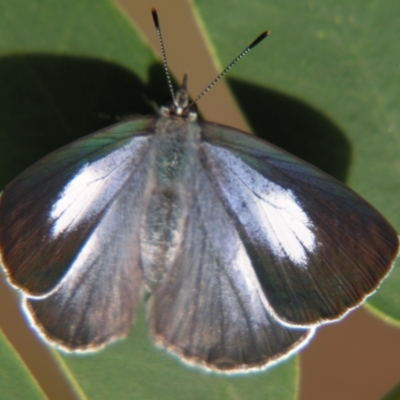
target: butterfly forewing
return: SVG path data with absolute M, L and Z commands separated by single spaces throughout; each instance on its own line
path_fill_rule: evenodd
M 41 160 L 25 171 L 6 187 L 1 197 L 0 212 L 0 234 L 2 261 L 12 283 L 30 295 L 41 296 L 55 288 L 70 267 L 92 232 L 101 221 L 105 212 L 131 175 L 138 169 L 147 151 L 149 134 L 153 132 L 154 117 L 148 117 L 122 123 L 86 137 L 60 149 Z
M 398 252 L 398 235 L 382 215 L 349 188 L 315 168 L 275 147 L 248 134 L 215 124 L 203 123 L 202 128 L 204 141 L 202 162 L 224 206 L 232 219 L 249 256 L 260 284 L 276 316 L 290 324 L 307 325 L 337 318 L 359 303 L 376 288 L 380 281 L 390 269 Z
M 149 305 L 149 316 L 152 332 L 156 341 L 179 355 L 187 362 L 200 364 L 208 368 L 226 371 L 238 371 L 265 366 L 300 345 L 311 334 L 310 330 L 291 328 L 283 325 L 271 315 L 270 307 L 259 283 L 245 246 L 232 219 L 227 212 L 212 182 L 199 164 L 189 186 L 186 188 L 189 207 L 182 230 L 182 240 L 174 261 L 159 286 L 154 290 Z

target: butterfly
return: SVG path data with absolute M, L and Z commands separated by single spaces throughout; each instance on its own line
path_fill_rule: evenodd
M 46 340 L 70 352 L 95 350 L 129 334 L 138 306 L 145 292 L 149 292 L 148 318 L 152 339 L 189 363 L 225 373 L 264 368 L 296 351 L 309 340 L 317 326 L 341 317 L 371 294 L 390 270 L 399 249 L 398 234 L 381 214 L 348 187 L 309 164 L 258 138 L 233 128 L 200 120 L 188 97 L 186 76 L 170 106 L 161 108 L 158 115 L 132 118 L 82 138 L 50 154 L 23 172 L 4 188 L 0 201 L 0 239 L 1 261 L 11 283 L 22 292 L 24 308 L 34 327 Z M 265 32 L 242 53 L 246 52 L 265 37 Z M 152 10 L 158 33 L 159 25 L 156 11 Z

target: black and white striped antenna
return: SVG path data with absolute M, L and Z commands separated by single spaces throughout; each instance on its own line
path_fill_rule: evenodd
M 190 108 L 202 97 L 226 74 L 229 70 L 251 50 L 263 40 L 271 33 L 267 30 L 262 33 L 252 42 L 231 62 L 228 65 L 193 101 L 192 100 L 189 104 L 187 108 Z M 155 8 L 152 8 L 151 11 L 157 34 L 161 50 L 164 68 L 166 75 L 168 84 L 171 94 L 173 100 L 175 100 L 175 95 L 168 67 L 167 59 L 161 33 L 161 30 L 157 13 Z

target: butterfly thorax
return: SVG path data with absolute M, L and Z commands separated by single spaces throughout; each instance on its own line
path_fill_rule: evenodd
M 152 161 L 151 176 L 147 190 L 144 215 L 141 232 L 141 260 L 145 282 L 147 287 L 152 291 L 160 283 L 178 255 L 185 232 L 187 216 L 191 208 L 196 188 L 196 179 L 198 168 L 198 158 L 197 153 L 200 143 L 201 131 L 198 122 L 182 116 L 161 116 L 156 123 L 155 134 L 152 141 L 150 151 Z
M 156 130 L 151 150 L 152 154 L 152 160 L 154 167 L 154 177 L 159 187 L 173 186 L 177 184 L 181 185 L 195 173 L 193 169 L 197 158 L 196 153 L 201 136 L 200 126 L 197 122 L 185 117 L 165 117 L 161 116 L 156 123 Z

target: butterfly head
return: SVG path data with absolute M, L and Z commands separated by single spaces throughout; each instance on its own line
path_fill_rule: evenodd
M 194 103 L 189 101 L 189 97 L 187 89 L 187 74 L 185 73 L 182 83 L 179 89 L 173 99 L 171 104 L 167 107 L 161 107 L 161 113 L 166 117 L 171 117 L 175 116 L 177 117 L 186 118 L 193 121 L 197 118 L 197 113 L 196 108 Z

